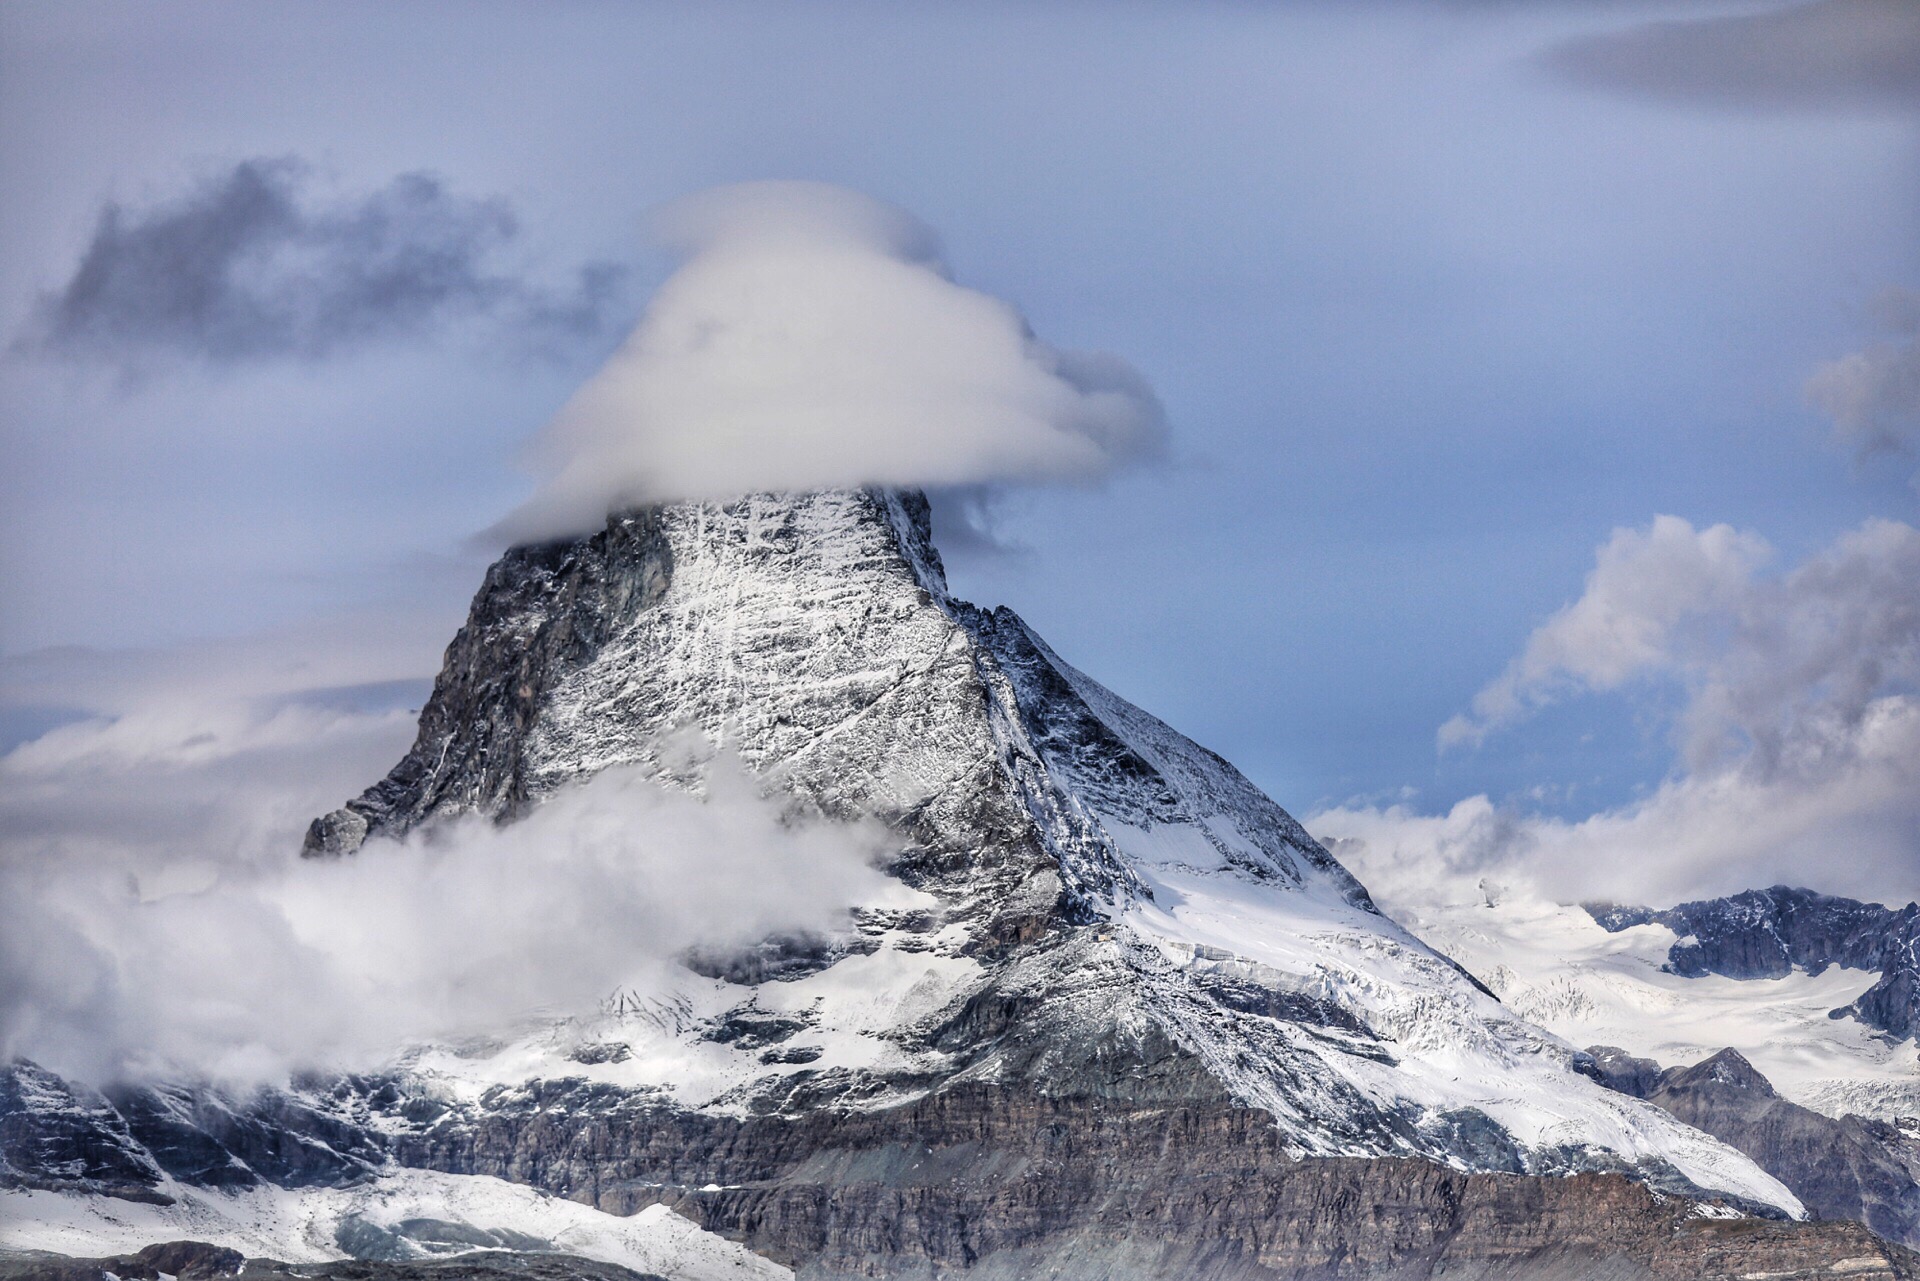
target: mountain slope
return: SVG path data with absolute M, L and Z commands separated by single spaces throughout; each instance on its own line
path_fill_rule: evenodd
M 174 1127 L 180 1119 L 251 1171 L 224 1117 L 276 1116 L 345 1155 L 337 1184 L 400 1168 L 495 1176 L 625 1214 L 659 1203 L 817 1277 L 881 1274 L 1299 1276 L 1710 1276 L 1859 1259 L 1872 1240 L 1834 1227 L 1716 1227 L 1715 1215 L 1800 1213 L 1793 1195 L 1733 1149 L 1587 1077 L 1587 1058 L 1507 1010 L 1457 966 L 1377 911 L 1364 889 L 1281 809 L 1229 765 L 1067 665 L 1011 612 L 982 610 L 949 597 L 919 495 L 847 490 L 627 512 L 588 539 L 512 551 L 490 570 L 422 716 L 418 741 L 388 777 L 312 826 L 308 853 L 349 858 L 368 840 L 408 839 L 464 814 L 509 821 L 595 773 L 617 765 L 699 793 L 721 757 L 740 763 L 796 817 L 880 824 L 890 836 L 892 882 L 834 933 L 687 952 L 669 980 L 608 975 L 609 999 L 483 1044 L 417 1047 L 381 1076 L 312 1078 L 258 1100 L 128 1091 L 114 1114 L 167 1179 L 191 1184 L 222 1167 Z M 1718 1206 L 1701 1213 L 1607 1172 Z M 1862 1275 L 1906 1275 L 1905 1257 L 1888 1254 Z
M 1734 1145 L 1784 1180 L 1816 1216 L 1860 1221 L 1890 1240 L 1910 1245 L 1920 1244 L 1920 1130 L 1912 1121 L 1903 1126 L 1853 1115 L 1834 1119 L 1787 1101 L 1738 1051 L 1724 1050 L 1693 1066 L 1665 1069 L 1612 1047 L 1594 1047 L 1596 1066 L 1607 1085 L 1658 1104 L 1683 1120 Z
M 1763 891 L 1693 906 L 1709 909 L 1695 922 L 1644 909 L 1558 905 L 1500 893 L 1489 898 L 1464 886 L 1435 886 L 1427 903 L 1393 903 L 1391 911 L 1427 940 L 1486 980 L 1511 1010 L 1576 1044 L 1613 1045 L 1663 1064 L 1692 1064 L 1730 1046 L 1752 1062 L 1785 1098 L 1833 1118 L 1853 1113 L 1888 1122 L 1920 1111 L 1920 1044 L 1898 1039 L 1852 1014 L 1868 991 L 1883 990 L 1887 971 L 1873 958 L 1895 953 L 1905 931 L 1895 929 L 1888 940 L 1833 916 L 1817 927 L 1818 911 L 1796 923 L 1773 922 L 1770 913 L 1738 910 L 1760 898 L 1777 903 L 1801 896 L 1845 909 L 1863 906 L 1800 891 Z M 1867 911 L 1898 924 L 1906 915 L 1869 905 Z
M 1831 1011 L 1834 1018 L 1851 1017 L 1896 1039 L 1911 1039 L 1920 1028 L 1920 903 L 1896 910 L 1780 885 L 1719 899 L 1689 902 L 1664 911 L 1598 904 L 1588 909 L 1598 923 L 1613 933 L 1650 922 L 1667 926 L 1680 936 L 1669 951 L 1667 964 L 1674 973 L 1689 977 L 1717 974 L 1737 979 L 1782 977 L 1799 968 L 1815 978 L 1831 966 L 1878 972 L 1879 978 L 1850 1004 Z
M 1571 1049 L 1511 1016 L 1456 968 L 1375 910 L 1364 889 L 1287 814 L 1231 767 L 1064 663 L 1013 614 L 950 600 L 919 495 L 845 491 L 672 506 L 621 516 L 589 540 L 512 552 L 491 571 L 425 712 L 417 745 L 387 779 L 313 827 L 308 848 L 326 854 L 470 810 L 506 819 L 559 788 L 615 764 L 697 779 L 697 756 L 724 748 L 797 805 L 834 818 L 877 817 L 902 839 L 893 874 L 924 896 L 915 912 L 869 910 L 860 933 L 817 957 L 845 961 L 808 972 L 808 956 L 760 956 L 784 981 L 749 982 L 723 959 L 705 966 L 710 980 L 645 998 L 684 1012 L 675 1029 L 620 1027 L 626 1058 L 588 1071 L 612 1083 L 666 1087 L 687 1107 L 780 1106 L 797 1089 L 810 1107 L 848 1098 L 877 1107 L 950 1082 L 1029 1080 L 1076 1088 L 1115 1072 L 1114 1046 L 1191 1057 L 1208 1089 L 1267 1112 L 1299 1155 L 1417 1155 L 1517 1173 L 1632 1168 L 1662 1184 L 1795 1209 L 1791 1196 L 1741 1157 L 1575 1074 Z M 819 1054 L 802 1065 L 767 1056 L 759 1039 L 735 1037 L 699 1054 L 711 1073 L 649 1078 L 648 1064 L 684 1059 L 667 1042 L 715 1044 L 712 1030 L 753 1011 L 800 1023 Z

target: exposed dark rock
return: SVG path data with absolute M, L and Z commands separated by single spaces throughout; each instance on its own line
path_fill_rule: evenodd
M 0 1188 L 46 1188 L 93 1192 L 124 1199 L 168 1204 L 171 1199 L 157 1190 L 165 1174 L 130 1131 L 126 1120 L 104 1096 L 71 1084 L 23 1059 L 0 1068 Z
M 173 1177 L 206 1187 L 243 1188 L 263 1180 L 281 1187 L 342 1186 L 365 1180 L 384 1158 L 375 1138 L 283 1091 L 265 1090 L 240 1100 L 213 1089 L 190 1090 L 179 1086 L 119 1087 L 109 1092 L 134 1137 Z
M 1663 1070 L 1657 1062 L 1651 1059 L 1635 1057 L 1616 1047 L 1596 1046 L 1589 1051 L 1593 1079 L 1615 1090 L 1640 1098 L 1647 1098 L 1659 1082 Z
M 568 1056 L 572 1061 L 586 1065 L 624 1062 L 632 1057 L 631 1047 L 624 1042 L 603 1042 L 578 1046 Z
M 1611 1086 L 1664 1107 L 1682 1120 L 1725 1141 L 1746 1154 L 1788 1186 L 1813 1213 L 1824 1219 L 1860 1221 L 1891 1241 L 1920 1246 L 1920 1136 L 1872 1118 L 1848 1116 L 1836 1120 L 1783 1099 L 1761 1073 L 1737 1051 L 1728 1048 L 1695 1065 L 1661 1071 L 1651 1060 L 1635 1059 L 1605 1046 L 1591 1051 Z
M 808 1019 L 766 1011 L 748 1006 L 734 1009 L 702 1033 L 702 1039 L 723 1044 L 732 1044 L 747 1050 L 758 1049 L 784 1041 L 811 1025 Z
M 521 1180 L 621 1213 L 659 1202 L 777 1259 L 800 1265 L 802 1278 L 900 1277 L 1410 1278 L 1724 1277 L 1828 1268 L 1844 1259 L 1885 1259 L 1862 1276 L 1913 1276 L 1912 1260 L 1853 1225 L 1806 1226 L 1692 1219 L 1686 1202 L 1658 1199 L 1640 1185 L 1613 1174 L 1551 1179 L 1467 1173 L 1416 1160 L 1290 1159 L 1266 1117 L 1223 1101 L 1144 1107 L 1115 1098 L 1048 1098 L 984 1086 L 951 1088 L 905 1108 L 869 1113 L 720 1118 L 634 1105 L 581 1084 L 570 1098 L 544 1093 L 401 1142 L 406 1161 Z
M 827 968 L 849 955 L 871 954 L 879 945 L 872 938 L 860 935 L 834 936 L 783 934 L 769 937 L 749 946 L 724 950 L 702 947 L 691 948 L 680 959 L 694 973 L 740 985 L 753 987 L 768 981 L 793 981 Z
M 169 1276 L 177 1281 L 209 1281 L 241 1275 L 247 1260 L 237 1251 L 202 1242 L 178 1241 L 151 1245 L 132 1254 L 100 1259 L 75 1259 L 55 1255 L 0 1252 L 0 1281 L 147 1281 L 162 1281 Z
M 1881 973 L 1879 979 L 1855 1002 L 1832 1012 L 1833 1018 L 1853 1017 L 1896 1038 L 1911 1038 L 1920 1028 L 1920 903 L 1896 910 L 1782 885 L 1719 899 L 1684 903 L 1666 910 L 1592 903 L 1586 908 L 1599 925 L 1614 932 L 1649 923 L 1663 924 L 1681 937 L 1671 946 L 1666 969 L 1689 978 L 1717 974 L 1738 979 L 1778 978 L 1798 968 L 1816 976 L 1832 965 Z
M 760 1062 L 767 1064 L 805 1064 L 817 1061 L 824 1055 L 823 1047 L 801 1045 L 803 1046 L 783 1046 L 768 1050 L 760 1055 Z
M 641 511 L 613 519 L 590 539 L 514 548 L 491 567 L 468 620 L 449 646 L 431 698 L 423 710 L 415 745 L 387 777 L 339 810 L 313 821 L 303 851 L 312 856 L 349 854 L 370 836 L 401 836 L 428 816 L 476 812 L 498 817 L 517 815 L 530 799 L 525 753 L 529 734 L 548 689 L 593 656 L 618 620 L 658 598 L 672 578 L 672 555 L 652 511 Z

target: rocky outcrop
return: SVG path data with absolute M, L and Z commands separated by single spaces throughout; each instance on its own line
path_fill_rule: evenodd
M 1599 924 L 1613 932 L 1648 923 L 1664 925 L 1681 937 L 1670 947 L 1667 970 L 1690 978 L 1714 973 L 1738 979 L 1778 978 L 1797 968 L 1816 975 L 1833 966 L 1879 972 L 1880 978 L 1856 1001 L 1831 1013 L 1834 1018 L 1853 1017 L 1896 1038 L 1911 1038 L 1920 1028 L 1920 903 L 1896 910 L 1782 885 L 1719 899 L 1689 902 L 1664 910 L 1593 903 L 1587 909 Z
M 70 1258 L 43 1254 L 12 1254 L 0 1250 L 0 1281 L 165 1281 L 210 1281 L 241 1276 L 248 1261 L 237 1251 L 197 1241 L 179 1241 L 154 1244 L 132 1254 L 93 1259 Z
M 305 853 L 334 856 L 353 852 L 371 836 L 401 836 L 426 817 L 474 811 L 503 818 L 518 815 L 532 796 L 527 747 L 537 717 L 552 687 L 589 660 L 623 619 L 657 601 L 672 578 L 672 555 L 656 513 L 643 511 L 613 520 L 593 538 L 512 549 L 488 570 L 468 622 L 451 641 L 431 697 L 423 709 L 415 745 L 388 776 L 342 808 L 315 820 L 306 835 Z
M 1523 1281 L 1842 1276 L 1879 1281 L 1920 1278 L 1915 1258 L 1854 1225 L 1713 1216 L 1616 1173 L 1558 1177 L 1476 1174 L 1417 1159 L 1295 1158 L 1270 1117 L 1224 1098 L 1175 1054 L 1115 1056 L 1115 1077 L 1099 1093 L 1049 1097 L 1024 1086 L 954 1085 L 905 1106 L 873 1111 L 814 1108 L 751 1117 L 692 1113 L 663 1099 L 574 1079 L 501 1087 L 470 1103 L 403 1101 L 379 1082 L 340 1080 L 302 1105 L 359 1115 L 391 1163 L 515 1180 L 622 1214 L 660 1203 L 817 1281 L 880 1277 L 1192 1278 L 1196 1281 L 1339 1281 L 1483 1278 Z M 493 1253 L 439 1260 L 345 1262 L 288 1269 L 256 1259 L 242 1275 L 405 1281 L 519 1275 L 612 1281 L 633 1275 L 607 1265 L 540 1254 Z M 56 1270 L 10 1274 L 96 1280 L 99 1272 Z
M 1693 1066 L 1663 1070 L 1650 1060 L 1635 1058 L 1609 1046 L 1591 1050 L 1602 1079 L 1610 1086 L 1658 1104 L 1682 1120 L 1737 1147 L 1782 1181 L 1821 1219 L 1860 1221 L 1891 1241 L 1920 1246 L 1920 1131 L 1856 1115 L 1833 1119 L 1781 1098 L 1764 1076 L 1736 1051 L 1727 1049 Z
M 140 1201 L 166 1202 L 160 1188 L 166 1174 L 132 1132 L 126 1120 L 104 1095 L 69 1083 L 29 1062 L 20 1061 L 0 1068 L 0 1189 L 60 1189 Z

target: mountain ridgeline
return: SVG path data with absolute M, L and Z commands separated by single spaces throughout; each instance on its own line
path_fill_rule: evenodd
M 843 930 L 687 955 L 670 983 L 615 992 L 601 1008 L 487 1045 L 421 1048 L 377 1076 L 314 1076 L 250 1100 L 140 1085 L 96 1095 L 15 1065 L 16 1110 L 1 1146 L 14 1184 L 158 1198 L 211 1179 L 354 1181 L 394 1168 L 495 1176 L 626 1215 L 661 1204 L 808 1277 L 1539 1278 L 1920 1277 L 1915 1258 L 1853 1223 L 1805 1223 L 1803 1202 L 1745 1154 L 1601 1078 L 1593 1059 L 1513 1015 L 1465 972 L 1378 911 L 1363 887 L 1283 810 L 1231 766 L 1068 665 L 1012 611 L 980 609 L 950 596 L 920 494 L 851 490 L 670 505 L 616 515 L 591 537 L 512 550 L 490 569 L 421 717 L 417 742 L 387 777 L 311 825 L 304 851 L 336 859 L 465 814 L 510 822 L 567 787 L 617 765 L 699 792 L 704 766 L 725 751 L 795 816 L 880 823 L 890 835 L 896 896 L 853 905 Z
M 1817 975 L 1831 966 L 1878 972 L 1881 977 L 1854 1002 L 1830 1012 L 1833 1018 L 1851 1017 L 1901 1040 L 1920 1032 L 1920 903 L 1894 909 L 1783 885 L 1718 899 L 1688 902 L 1665 910 L 1597 904 L 1587 910 L 1602 927 L 1614 932 L 1649 923 L 1665 926 L 1681 937 L 1669 949 L 1667 969 L 1688 978 L 1716 974 L 1737 979 L 1779 978 L 1798 968 Z

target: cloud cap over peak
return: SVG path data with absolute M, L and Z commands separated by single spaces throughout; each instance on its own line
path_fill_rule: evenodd
M 725 498 L 748 492 L 867 484 L 933 486 L 1019 480 L 1090 480 L 1159 448 L 1165 431 L 1161 407 L 1143 377 L 1115 356 L 1058 350 L 1039 340 L 1011 304 L 955 283 L 944 270 L 933 231 L 898 208 L 846 189 L 815 182 L 755 182 L 701 192 L 665 206 L 654 219 L 656 236 L 684 256 L 626 342 L 538 435 L 530 452 L 539 490 L 498 529 L 515 541 L 559 537 L 594 528 L 608 511 L 648 501 Z

